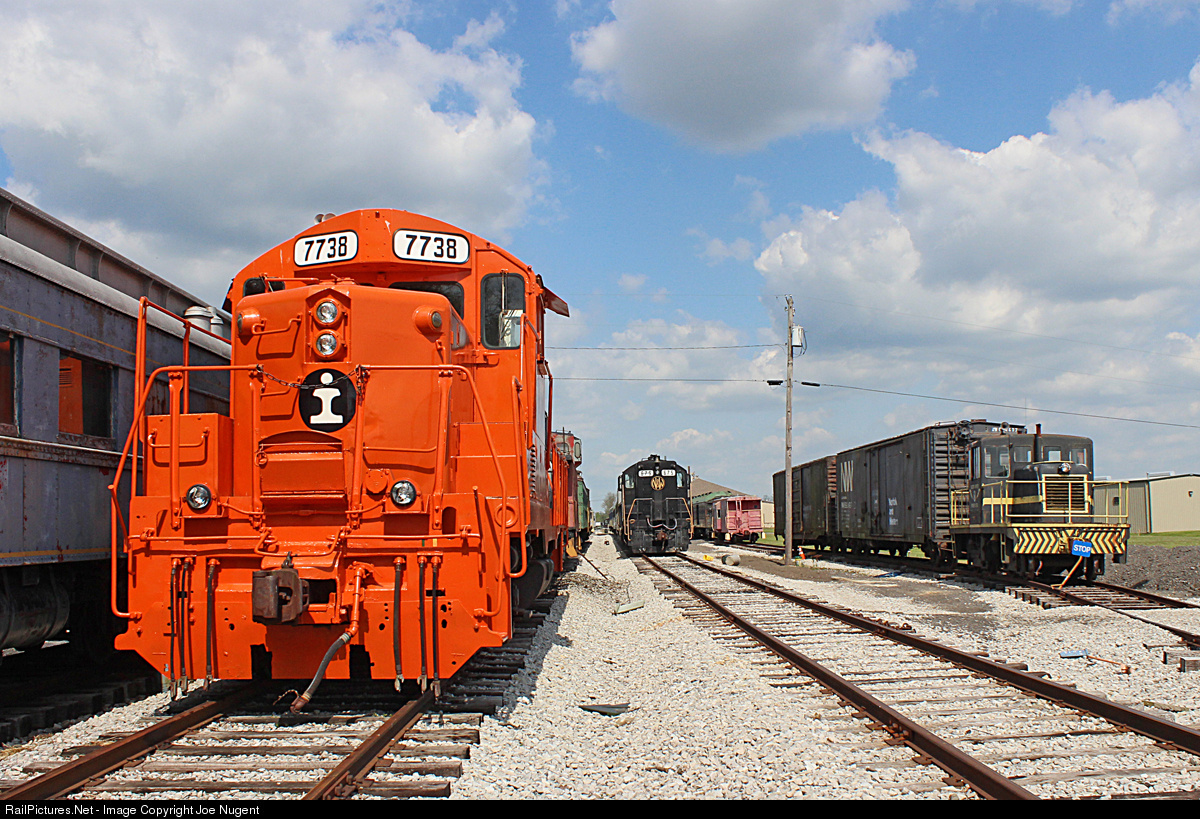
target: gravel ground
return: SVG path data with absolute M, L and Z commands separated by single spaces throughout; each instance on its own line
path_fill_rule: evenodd
M 455 799 L 502 799 L 844 798 L 926 796 L 945 799 L 971 795 L 962 789 L 943 786 L 939 772 L 862 768 L 861 764 L 912 760 L 912 751 L 880 744 L 876 735 L 858 731 L 847 710 L 822 693 L 773 688 L 760 676 L 762 655 L 739 655 L 701 631 L 656 592 L 649 578 L 638 573 L 630 561 L 618 559 L 609 537 L 595 537 L 587 556 L 605 576 L 586 562 L 565 578 L 566 593 L 550 615 L 555 627 L 541 630 L 542 656 L 522 674 L 497 717 L 484 720 L 481 743 L 451 792 Z M 594 704 L 629 705 L 623 714 L 606 716 L 582 708 Z M 913 795 L 903 786 L 915 780 L 929 789 Z M 639 608 L 617 615 L 618 608 L 640 604 Z
M 1127 563 L 1109 565 L 1102 580 L 1169 596 L 1180 597 L 1200 597 L 1200 543 L 1166 547 L 1162 546 L 1130 544 Z
M 909 749 L 887 746 L 816 686 L 777 688 L 765 681 L 762 653 L 740 651 L 700 629 L 657 593 L 649 579 L 617 555 L 608 537 L 598 536 L 578 569 L 563 578 L 563 591 L 538 635 L 529 667 L 519 675 L 499 712 L 481 725 L 482 739 L 452 790 L 452 799 L 889 798 L 973 798 L 970 792 L 943 784 L 939 771 L 897 766 L 913 759 Z M 1039 609 L 999 591 L 811 560 L 789 567 L 743 551 L 740 569 L 827 602 L 901 624 L 956 646 L 988 651 L 993 659 L 1028 662 L 1030 669 L 1187 724 L 1200 726 L 1200 673 L 1182 673 L 1162 660 L 1163 646 L 1175 642 L 1171 634 L 1101 609 Z M 65 747 L 91 742 L 101 732 L 126 729 L 166 701 L 164 694 L 72 726 L 63 732 L 12 745 L 0 752 L 0 778 L 25 778 L 20 767 Z M 1200 610 L 1145 612 L 1145 616 L 1200 631 Z M 1080 650 L 1131 667 L 1127 675 L 1115 663 L 1063 658 L 1061 653 Z M 583 708 L 601 704 L 628 707 L 608 716 Z M 695 541 L 692 554 L 733 551 Z M 1148 565 L 1137 550 L 1129 566 Z
M 484 720 L 482 744 L 454 787 L 454 798 L 889 798 L 901 796 L 963 797 L 962 791 L 945 788 L 915 793 L 896 788 L 897 772 L 870 771 L 870 761 L 911 756 L 902 749 L 864 749 L 865 738 L 830 732 L 839 712 L 799 693 L 766 685 L 751 655 L 734 653 L 683 618 L 629 562 L 618 559 L 608 538 L 597 537 L 578 571 L 566 577 L 567 601 L 555 609 L 556 628 L 544 630 L 542 656 L 520 679 L 497 718 Z M 1200 725 L 1200 673 L 1182 674 L 1162 661 L 1162 644 L 1175 642 L 1171 634 L 1100 609 L 1043 610 L 996 591 L 813 561 L 788 568 L 749 553 L 741 553 L 742 569 L 827 602 L 914 627 L 919 632 L 957 646 L 988 651 L 995 660 L 1022 661 L 1056 679 L 1191 725 Z M 1200 611 L 1153 612 L 1160 621 L 1200 630 Z M 628 703 L 631 709 L 621 716 L 601 716 L 580 707 L 590 703 Z M 1061 652 L 1081 650 L 1131 667 L 1125 675 L 1116 664 L 1060 657 Z M 692 553 L 731 551 L 695 541 Z M 615 614 L 621 605 L 641 603 L 641 609 Z

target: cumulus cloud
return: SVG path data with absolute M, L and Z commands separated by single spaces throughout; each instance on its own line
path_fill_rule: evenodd
M 254 3 L 215 0 L 208 4 L 64 0 L 55 4 L 12 2 L 0 6 L 6 48 L 0 51 L 0 142 L 14 169 L 9 185 L 26 183 L 44 206 L 86 228 L 91 220 L 112 219 L 116 235 L 151 254 L 138 260 L 213 297 L 237 268 L 211 249 L 226 248 L 243 261 L 310 224 L 314 213 L 375 206 L 396 206 L 448 219 L 482 233 L 501 233 L 520 223 L 535 200 L 545 171 L 532 150 L 538 123 L 514 100 L 522 63 L 493 46 L 505 27 L 499 16 L 469 23 L 446 50 L 427 46 L 403 26 L 416 13 L 406 2 L 276 0 Z
M 595 100 L 613 101 L 629 113 L 678 132 L 690 141 L 721 151 L 748 151 L 775 140 L 815 130 L 854 126 L 875 119 L 895 82 L 910 73 L 915 59 L 879 39 L 875 32 L 877 21 L 906 7 L 906 0 L 827 0 L 799 3 L 789 0 L 612 0 L 611 19 L 574 35 L 571 48 L 582 73 L 575 89 Z
M 1013 137 L 988 152 L 966 151 L 918 132 L 871 136 L 863 147 L 895 168 L 897 184 L 893 197 L 869 191 L 835 211 L 808 208 L 792 218 L 755 261 L 771 292 L 796 292 L 801 321 L 810 323 L 808 369 L 831 381 L 974 397 L 984 400 L 1134 417 L 1181 420 L 1179 390 L 1189 390 L 1196 365 L 1192 337 L 1200 301 L 1194 288 L 1200 272 L 1200 90 L 1200 64 L 1186 81 L 1166 86 L 1146 98 L 1119 102 L 1108 93 L 1080 90 L 1051 110 L 1047 132 Z

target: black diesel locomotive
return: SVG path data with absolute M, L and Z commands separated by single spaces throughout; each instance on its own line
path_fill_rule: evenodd
M 691 540 L 692 522 L 688 501 L 691 478 L 687 468 L 652 453 L 648 458 L 631 465 L 618 477 L 615 529 L 619 545 L 630 554 L 658 554 L 687 550 Z
M 1105 560 L 1124 561 L 1129 533 L 1127 501 L 1118 494 L 1113 508 L 1096 507 L 1092 440 L 1083 437 L 1041 433 L 1040 424 L 1031 435 L 1024 426 L 975 420 L 940 424 L 822 458 L 793 469 L 793 541 L 838 551 L 906 553 L 914 545 L 939 564 L 961 560 L 988 570 L 1008 569 L 1025 574 L 1059 574 L 1068 570 L 1092 578 L 1104 571 Z M 785 534 L 783 471 L 775 474 L 776 533 Z

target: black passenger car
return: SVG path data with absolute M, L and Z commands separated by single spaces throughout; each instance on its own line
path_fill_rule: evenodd
M 675 462 L 654 454 L 632 465 L 620 474 L 617 485 L 616 532 L 620 546 L 631 554 L 660 554 L 670 552 L 686 551 L 691 541 L 692 521 L 688 501 L 690 482 L 689 470 Z

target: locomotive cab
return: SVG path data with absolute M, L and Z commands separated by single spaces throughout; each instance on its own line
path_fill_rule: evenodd
M 973 443 L 969 451 L 971 490 L 970 522 L 974 524 L 1017 523 L 1090 523 L 1092 511 L 1091 467 L 1092 443 L 1090 439 L 1074 436 L 1049 436 L 1020 434 L 983 438 Z
M 1080 436 L 1046 435 L 1039 433 L 984 437 L 972 443 L 969 452 L 969 508 L 963 522 L 969 521 L 970 533 L 960 533 L 970 562 L 995 570 L 1003 566 L 1024 573 L 1058 573 L 1080 569 L 1090 579 L 1103 572 L 1105 554 L 1122 555 L 1128 527 L 1095 511 L 1092 440 Z

